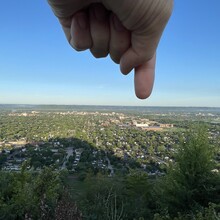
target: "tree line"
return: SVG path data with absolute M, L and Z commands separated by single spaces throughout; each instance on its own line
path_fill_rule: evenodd
M 80 188 L 74 188 L 77 181 L 74 176 L 68 175 L 67 171 L 56 172 L 49 168 L 45 168 L 38 172 L 32 172 L 27 170 L 28 162 L 23 163 L 21 172 L 0 172 L 0 219 L 9 220 L 18 219 L 70 219 L 79 219 L 134 220 L 185 220 L 189 219 L 202 220 L 218 220 L 220 217 L 220 174 L 215 170 L 216 164 L 215 156 L 219 154 L 219 146 L 214 146 L 210 143 L 206 129 L 202 126 L 197 126 L 187 131 L 186 135 L 181 138 L 178 149 L 175 153 L 175 163 L 170 164 L 168 168 L 165 176 L 153 178 L 149 176 L 144 172 L 137 169 L 130 170 L 129 174 L 116 176 L 112 178 L 100 173 L 95 174 L 88 170 L 86 176 L 80 184 Z

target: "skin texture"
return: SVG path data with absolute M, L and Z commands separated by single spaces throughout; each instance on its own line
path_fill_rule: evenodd
M 163 31 L 171 15 L 173 6 L 173 0 L 87 0 L 47 0 L 55 14 L 58 17 L 68 41 L 73 48 L 78 51 L 90 50 L 94 57 L 98 58 L 105 57 L 109 54 L 111 58 L 115 63 L 120 64 L 120 69 L 123 74 L 127 74 L 135 69 L 135 80 L 134 78 L 136 96 L 141 99 L 149 97 L 152 91 L 154 81 L 156 57 L 156 50 Z

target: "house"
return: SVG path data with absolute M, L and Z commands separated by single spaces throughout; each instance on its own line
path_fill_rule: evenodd
M 6 154 L 10 154 L 10 150 L 4 149 L 6 150 L 4 150 Z

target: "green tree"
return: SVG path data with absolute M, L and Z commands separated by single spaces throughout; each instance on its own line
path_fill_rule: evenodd
M 125 185 L 125 196 L 126 198 L 125 209 L 129 219 L 137 219 L 141 217 L 145 219 L 149 219 L 150 217 L 149 203 L 151 198 L 151 185 L 149 182 L 148 177 L 145 172 L 134 171 L 130 171 L 130 174 L 126 176 Z
M 161 180 L 161 184 L 159 186 L 157 190 L 160 191 L 161 198 L 160 199 L 164 202 L 162 206 L 168 209 L 169 213 L 174 214 L 178 212 L 188 212 L 191 210 L 197 209 L 199 207 L 207 207 L 209 202 L 218 203 L 220 202 L 220 175 L 212 173 L 212 169 L 214 169 L 213 154 L 213 146 L 211 146 L 209 142 L 207 128 L 198 125 L 198 126 L 192 128 L 187 132 L 180 145 L 176 155 L 176 163 L 169 168 L 167 176 Z
M 3 172 L 0 173 L 0 219 L 9 220 L 17 219 L 18 220 L 27 218 L 36 219 L 54 219 L 55 209 L 57 205 L 57 202 L 62 194 L 63 190 L 65 176 L 64 173 L 61 174 L 53 172 L 50 168 L 46 168 L 39 173 L 31 173 L 25 169 L 26 164 L 23 165 L 22 171 L 17 173 Z
M 3 165 L 7 160 L 7 155 L 5 154 L 0 154 L 0 170 Z
M 125 215 L 124 205 L 122 193 L 123 189 L 121 184 L 119 184 L 117 180 L 107 178 L 100 173 L 93 179 L 86 179 L 87 186 L 85 189 L 84 195 L 80 197 L 79 203 L 85 219 L 109 220 L 117 220 L 128 219 Z

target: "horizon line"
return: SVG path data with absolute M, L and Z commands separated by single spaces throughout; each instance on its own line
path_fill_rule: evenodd
M 104 105 L 98 104 L 17 104 L 9 103 L 11 104 L 0 103 L 0 105 L 9 105 L 32 106 L 89 106 L 110 107 L 162 107 L 167 108 L 165 107 L 176 108 L 220 108 L 220 106 L 182 106 L 166 105 L 168 106 L 160 105 L 151 105 L 147 106 L 139 105 L 110 105 L 102 104 Z

